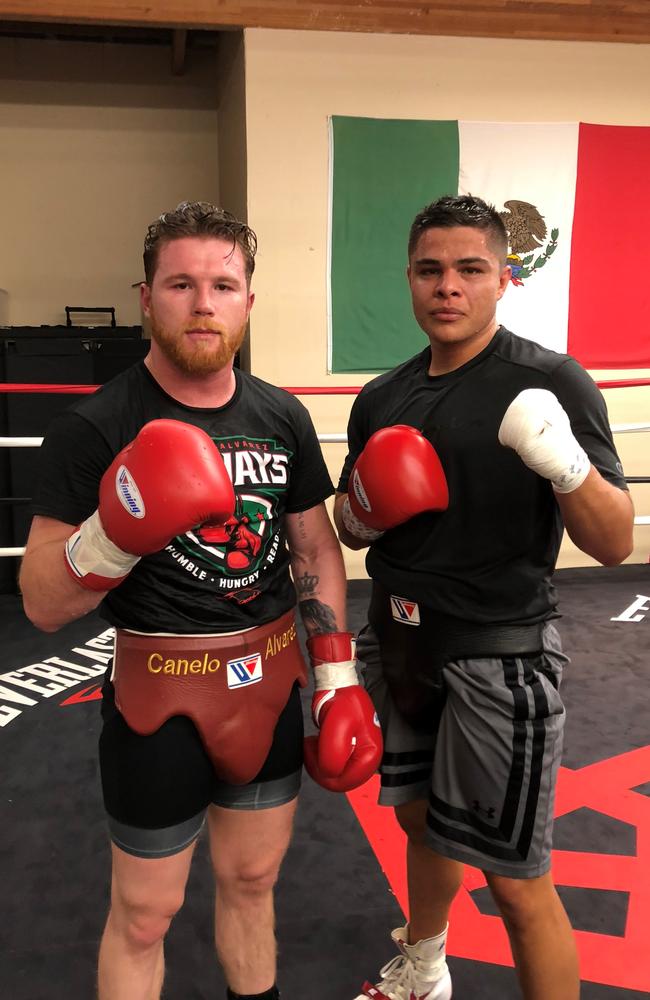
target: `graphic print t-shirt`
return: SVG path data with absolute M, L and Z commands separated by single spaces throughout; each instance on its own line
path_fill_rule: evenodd
M 162 551 L 142 558 L 123 583 L 108 594 L 102 605 L 103 614 L 112 625 L 146 631 L 201 633 L 233 631 L 272 621 L 296 604 L 285 538 L 284 515 L 309 510 L 332 494 L 333 488 L 308 411 L 293 395 L 236 369 L 236 390 L 226 406 L 210 409 L 188 407 L 167 396 L 141 361 L 50 423 L 39 457 L 39 481 L 33 504 L 33 513 L 78 525 L 97 508 L 99 481 L 117 453 L 135 437 L 144 424 L 158 418 L 176 419 L 200 427 L 212 438 L 222 457 L 234 486 L 237 502 L 233 517 L 224 525 L 204 525 L 175 538 Z

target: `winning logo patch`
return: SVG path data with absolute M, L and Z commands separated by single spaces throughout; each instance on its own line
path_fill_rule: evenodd
M 227 682 L 230 689 L 257 683 L 263 679 L 261 654 L 258 653 L 242 658 L 227 661 Z
M 392 619 L 407 624 L 416 626 L 420 626 L 420 615 L 418 603 L 392 595 L 390 596 Z
M 352 478 L 352 486 L 354 494 L 361 507 L 368 513 L 372 513 L 372 508 L 365 491 L 358 471 L 355 468 Z
M 118 469 L 116 475 L 116 489 L 119 500 L 128 512 L 133 516 L 140 519 L 145 516 L 145 506 L 139 491 L 135 482 L 124 465 L 121 465 Z

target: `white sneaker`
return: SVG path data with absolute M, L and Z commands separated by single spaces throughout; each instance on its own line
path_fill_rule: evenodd
M 393 931 L 391 936 L 401 953 L 383 967 L 380 971 L 380 981 L 373 985 L 367 982 L 362 986 L 363 991 L 355 1000 L 418 1000 L 450 1000 L 452 993 L 451 979 L 445 959 L 446 930 L 434 938 L 425 939 L 413 945 L 408 945 L 408 926 Z

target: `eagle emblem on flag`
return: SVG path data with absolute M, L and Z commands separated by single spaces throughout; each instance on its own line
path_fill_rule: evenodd
M 499 213 L 507 231 L 510 251 L 506 260 L 512 269 L 512 283 L 517 286 L 523 285 L 526 278 L 530 277 L 534 272 L 545 265 L 557 247 L 558 229 L 552 229 L 549 240 L 545 243 L 548 231 L 545 220 L 535 205 L 521 200 L 509 200 L 504 203 L 505 211 Z M 537 250 L 542 250 L 538 257 L 534 257 Z

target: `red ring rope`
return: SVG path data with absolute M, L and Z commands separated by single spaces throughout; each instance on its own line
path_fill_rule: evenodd
M 33 393 L 86 394 L 94 392 L 102 386 L 98 385 L 45 384 L 0 383 L 0 392 L 11 393 Z M 331 386 L 329 387 L 285 387 L 288 392 L 297 395 L 356 395 L 361 391 L 362 386 Z M 627 380 L 611 380 L 597 381 L 596 384 L 600 389 L 649 386 L 650 378 L 640 378 Z
M 101 386 L 93 385 L 40 384 L 0 383 L 0 391 L 8 393 L 56 393 L 60 394 L 69 393 L 79 394 L 84 393 L 88 394 L 96 391 Z

